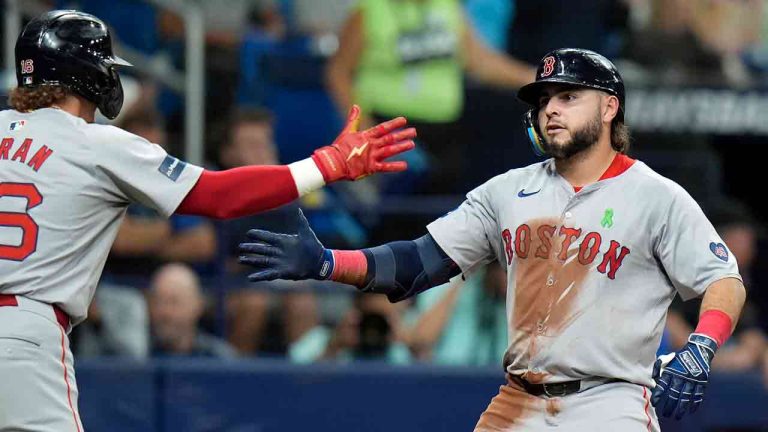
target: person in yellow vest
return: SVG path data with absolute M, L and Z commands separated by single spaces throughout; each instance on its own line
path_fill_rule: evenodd
M 463 110 L 463 80 L 465 72 L 482 83 L 494 86 L 515 89 L 533 80 L 536 71 L 531 66 L 497 52 L 488 47 L 477 37 L 458 0 L 360 0 L 342 28 L 339 50 L 329 63 L 326 76 L 328 88 L 340 112 L 344 114 L 354 102 L 367 110 L 369 124 L 381 116 L 404 115 L 418 128 L 421 145 L 435 160 L 430 191 L 447 192 L 461 168 L 460 144 L 457 140 L 461 134 L 458 122 Z

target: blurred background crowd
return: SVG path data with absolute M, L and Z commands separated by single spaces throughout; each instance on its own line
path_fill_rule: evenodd
M 735 334 L 715 358 L 714 368 L 725 371 L 761 371 L 768 387 L 768 252 L 764 222 L 768 216 L 762 188 L 763 146 L 768 140 L 768 2 L 764 0 L 213 0 L 194 2 L 204 16 L 204 163 L 209 169 L 292 162 L 331 142 L 352 102 L 363 106 L 365 125 L 403 114 L 419 129 L 418 150 L 407 155 L 410 171 L 327 188 L 288 206 L 258 216 L 222 222 L 187 216 L 160 217 L 150 209 L 132 205 L 113 247 L 88 320 L 73 331 L 73 349 L 80 360 L 89 356 L 158 357 L 269 357 L 297 363 L 372 360 L 402 364 L 425 363 L 499 367 L 506 346 L 505 277 L 503 269 L 495 264 L 467 279 L 433 289 L 410 302 L 392 305 L 382 296 L 359 295 L 350 287 L 326 283 L 247 283 L 247 269 L 237 264 L 237 247 L 250 227 L 293 233 L 297 207 L 302 207 L 326 248 L 358 248 L 422 235 L 425 224 L 459 204 L 466 192 L 498 173 L 537 161 L 526 143 L 520 119 L 526 107 L 514 97 L 517 88 L 533 79 L 536 64 L 547 51 L 565 46 L 593 49 L 616 61 L 628 88 L 626 121 L 633 134 L 632 155 L 684 186 L 701 205 L 737 259 L 748 290 L 748 301 Z M 49 8 L 76 8 L 97 15 L 111 25 L 119 45 L 117 52 L 139 66 L 122 72 L 127 104 L 114 124 L 163 146 L 174 155 L 185 158 L 184 93 L 172 78 L 185 67 L 185 22 L 176 1 L 123 0 L 31 1 L 18 2 L 24 18 Z M 674 303 L 660 351 L 681 347 L 697 321 L 698 303 Z M 6 90 L 16 78 L 7 73 Z

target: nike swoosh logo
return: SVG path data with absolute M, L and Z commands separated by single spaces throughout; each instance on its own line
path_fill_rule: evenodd
M 542 190 L 540 189 L 534 192 L 526 193 L 523 188 L 522 190 L 519 191 L 518 196 L 518 197 L 523 198 L 531 196 L 536 194 L 540 192 Z
M 368 145 L 368 144 L 367 140 L 362 146 L 353 148 L 353 149 L 346 160 L 349 161 L 351 158 L 362 155 Z

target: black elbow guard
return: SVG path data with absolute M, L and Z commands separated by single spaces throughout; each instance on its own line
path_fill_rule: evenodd
M 369 276 L 372 276 L 363 291 L 386 294 L 391 302 L 395 302 L 403 300 L 438 285 L 445 283 L 452 277 L 459 273 L 458 267 L 439 246 L 429 234 L 413 241 L 401 241 L 389 243 L 378 247 L 363 250 L 368 260 Z

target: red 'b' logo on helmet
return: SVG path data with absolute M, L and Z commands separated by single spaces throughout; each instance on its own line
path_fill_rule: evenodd
M 543 68 L 542 72 L 540 76 L 541 78 L 547 77 L 553 73 L 556 60 L 553 56 L 549 56 L 544 59 L 543 60 Z

